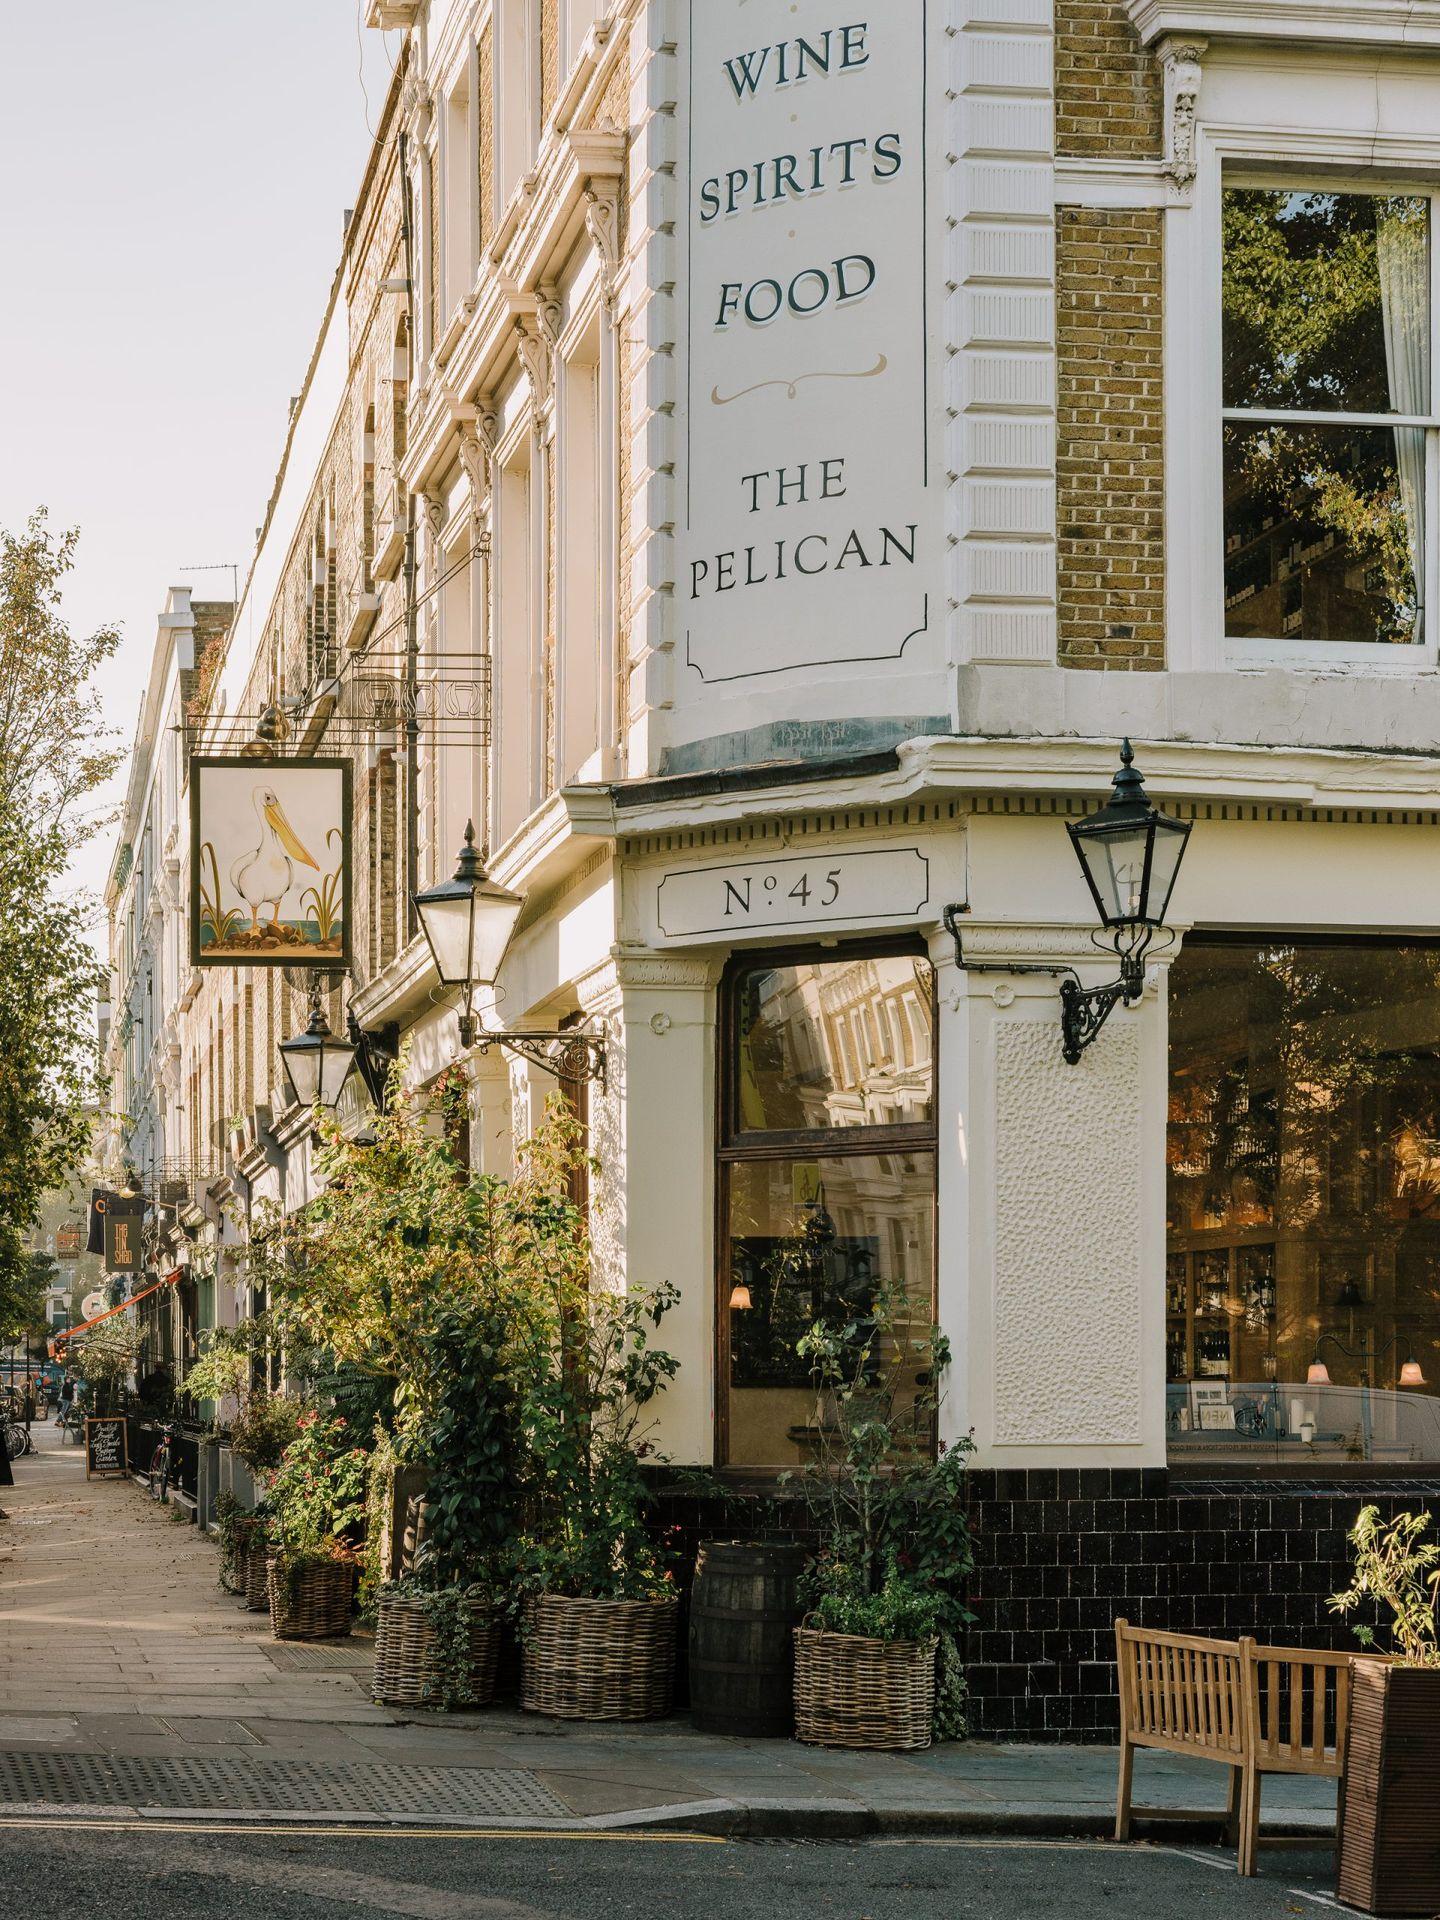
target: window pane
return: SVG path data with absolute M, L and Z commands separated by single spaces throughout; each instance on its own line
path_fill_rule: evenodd
M 916 956 L 869 956 L 829 963 L 747 969 L 736 981 L 738 1071 L 736 1119 L 738 1130 L 818 1129 L 926 1123 L 932 1120 L 932 969 Z
M 1246 425 L 1230 422 L 1224 426 L 1224 456 L 1226 636 L 1345 642 L 1418 643 L 1422 637 L 1416 576 L 1422 575 L 1425 432 L 1419 429 Z
M 820 1160 L 789 1158 L 733 1165 L 728 1171 L 730 1270 L 730 1343 L 728 1460 L 734 1465 L 793 1466 L 815 1457 L 815 1430 L 828 1416 L 796 1345 L 816 1322 L 847 1321 L 867 1308 L 882 1286 L 900 1286 L 913 1304 L 913 1337 L 920 1338 L 932 1326 L 935 1163 L 932 1153 L 851 1156 Z
M 1233 189 L 1223 195 L 1223 339 L 1225 404 L 1330 411 L 1429 413 L 1429 204 L 1425 197 Z
M 1358 946 L 1184 947 L 1171 973 L 1166 1311 L 1171 1459 L 1399 1462 L 1440 1459 L 1440 949 L 1375 943 Z M 1413 1357 L 1424 1383 L 1399 1372 Z M 1330 1381 L 1308 1378 L 1318 1358 Z

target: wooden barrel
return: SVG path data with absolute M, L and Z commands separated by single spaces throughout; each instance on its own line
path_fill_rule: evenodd
M 690 1610 L 689 1647 L 690 1696 L 694 1723 L 702 1731 L 729 1735 L 787 1737 L 793 1733 L 794 1630 L 802 1614 L 796 1588 L 808 1554 L 797 1542 L 707 1542 L 700 1547 Z

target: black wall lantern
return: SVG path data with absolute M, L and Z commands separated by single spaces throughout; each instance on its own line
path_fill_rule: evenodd
M 322 1004 L 320 984 L 316 983 L 311 989 L 311 1015 L 306 1031 L 279 1044 L 278 1050 L 290 1089 L 297 1104 L 309 1108 L 318 1105 L 333 1110 L 339 1101 L 343 1087 L 356 1059 L 355 1041 L 332 1034 Z
M 577 1029 L 558 1032 L 486 1029 L 477 1023 L 472 1006 L 476 986 L 493 987 L 524 905 L 524 898 L 489 878 L 475 845 L 474 823 L 468 823 L 454 878 L 412 896 L 441 984 L 462 989 L 459 1031 L 462 1048 L 484 1051 L 498 1044 L 563 1079 L 604 1079 L 605 1055 L 603 1037 Z
M 1066 827 L 1100 918 L 1102 931 L 1092 936 L 1095 944 L 1114 951 L 1120 963 L 1120 978 L 1100 987 L 1086 988 L 1072 969 L 1035 965 L 975 965 L 965 961 L 958 918 L 965 907 L 947 907 L 943 920 L 955 941 L 958 964 L 973 971 L 1049 974 L 1060 978 L 1063 1058 L 1076 1065 L 1118 1004 L 1134 1005 L 1144 992 L 1144 959 L 1164 922 L 1192 825 L 1165 815 L 1149 801 L 1129 739 L 1124 740 L 1110 796 L 1099 812 Z

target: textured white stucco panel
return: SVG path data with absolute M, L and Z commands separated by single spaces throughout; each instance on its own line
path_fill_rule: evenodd
M 995 1027 L 994 1379 L 996 1440 L 1003 1445 L 1121 1445 L 1141 1442 L 1141 1404 L 1133 1384 L 1140 1378 L 1141 1356 L 1140 1033 L 1138 1022 L 1118 1014 L 1077 1068 L 1062 1061 L 1057 1026 L 1047 1021 L 1001 1021 Z

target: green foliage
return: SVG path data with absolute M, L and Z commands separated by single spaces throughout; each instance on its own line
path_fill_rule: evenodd
M 439 1381 L 434 1412 L 424 1441 L 429 1468 L 423 1565 L 440 1587 L 484 1585 L 491 1593 L 500 1591 L 507 1577 L 507 1563 L 518 1525 L 517 1443 L 521 1394 L 507 1357 L 512 1327 L 496 1300 L 465 1301 L 442 1313 L 426 1339 L 427 1361 Z
M 71 634 L 60 613 L 61 588 L 74 560 L 76 533 L 51 537 L 41 511 L 18 534 L 0 530 L 0 1031 L 5 1035 L 0 1060 L 0 1340 L 23 1333 L 30 1307 L 25 1240 L 38 1221 L 45 1193 L 64 1184 L 90 1143 L 91 1112 L 101 1090 L 94 1003 L 104 976 L 85 932 L 86 903 L 67 894 L 66 870 L 74 849 L 103 823 L 82 813 L 82 802 L 109 777 L 118 761 L 101 725 L 92 676 L 119 644 L 113 628 L 81 640 Z
M 1346 1617 L 1365 1601 L 1390 1612 L 1392 1643 L 1402 1664 L 1413 1667 L 1440 1668 L 1440 1650 L 1436 1634 L 1436 1607 L 1440 1594 L 1440 1544 L 1422 1539 L 1432 1523 L 1430 1514 L 1403 1513 L 1386 1525 L 1377 1507 L 1363 1507 L 1349 1536 L 1355 1564 L 1351 1587 L 1329 1599 L 1330 1609 Z M 1357 1641 L 1368 1650 L 1377 1644 L 1373 1626 L 1358 1621 L 1353 1628 Z
M 211 1403 L 212 1429 L 219 1431 L 221 1404 L 228 1398 L 244 1399 L 248 1393 L 253 1361 L 252 1321 L 235 1328 L 208 1328 L 200 1334 L 200 1356 L 192 1363 L 185 1379 L 185 1391 L 193 1400 Z
M 120 1385 L 134 1367 L 139 1342 L 129 1314 L 118 1314 L 87 1332 L 71 1349 L 72 1363 L 96 1410 L 105 1414 L 113 1409 Z
M 882 1285 L 869 1303 L 830 1323 L 817 1323 L 800 1342 L 823 1413 L 816 1459 L 798 1474 L 784 1476 L 800 1486 L 821 1532 L 822 1546 L 808 1571 L 803 1591 L 820 1624 L 830 1630 L 885 1639 L 939 1639 L 939 1677 L 935 1729 L 938 1738 L 959 1738 L 965 1731 L 965 1691 L 959 1640 L 972 1617 L 963 1598 L 974 1557 L 965 1506 L 965 1478 L 970 1442 L 936 1450 L 934 1438 L 950 1351 L 939 1329 L 914 1330 L 911 1303 L 901 1287 Z
M 231 1450 L 252 1473 L 264 1474 L 278 1469 L 288 1447 L 298 1433 L 301 1414 L 300 1404 L 288 1395 L 256 1391 L 250 1395 L 231 1427 Z
M 338 1371 L 394 1387 L 393 1438 L 396 1458 L 423 1461 L 430 1470 L 425 1578 L 429 1586 L 554 1591 L 603 1597 L 647 1594 L 667 1587 L 667 1567 L 645 1531 L 644 1410 L 675 1372 L 676 1364 L 652 1339 L 674 1292 L 625 1297 L 590 1291 L 591 1252 L 585 1216 L 573 1198 L 588 1167 L 581 1130 L 557 1101 L 519 1157 L 513 1180 L 473 1177 L 454 1150 L 468 1089 L 456 1075 L 425 1092 L 404 1088 L 397 1072 L 390 1110 L 377 1120 L 375 1144 L 363 1147 L 330 1130 L 320 1154 L 325 1190 L 305 1215 L 276 1226 L 265 1255 L 268 1296 L 289 1335 L 329 1349 Z M 366 1591 L 379 1573 L 373 1547 L 367 1553 Z
M 367 1453 L 344 1418 L 308 1410 L 299 1415 L 296 1432 L 266 1487 L 269 1535 L 278 1548 L 294 1556 L 332 1553 L 337 1543 L 359 1537 L 365 1521 Z
M 428 1657 L 429 1673 L 421 1696 L 427 1704 L 453 1711 L 473 1704 L 471 1629 L 472 1605 L 477 1602 L 488 1609 L 492 1601 L 488 1591 L 429 1584 L 421 1575 L 386 1584 L 383 1594 L 421 1602 L 434 1637 Z

